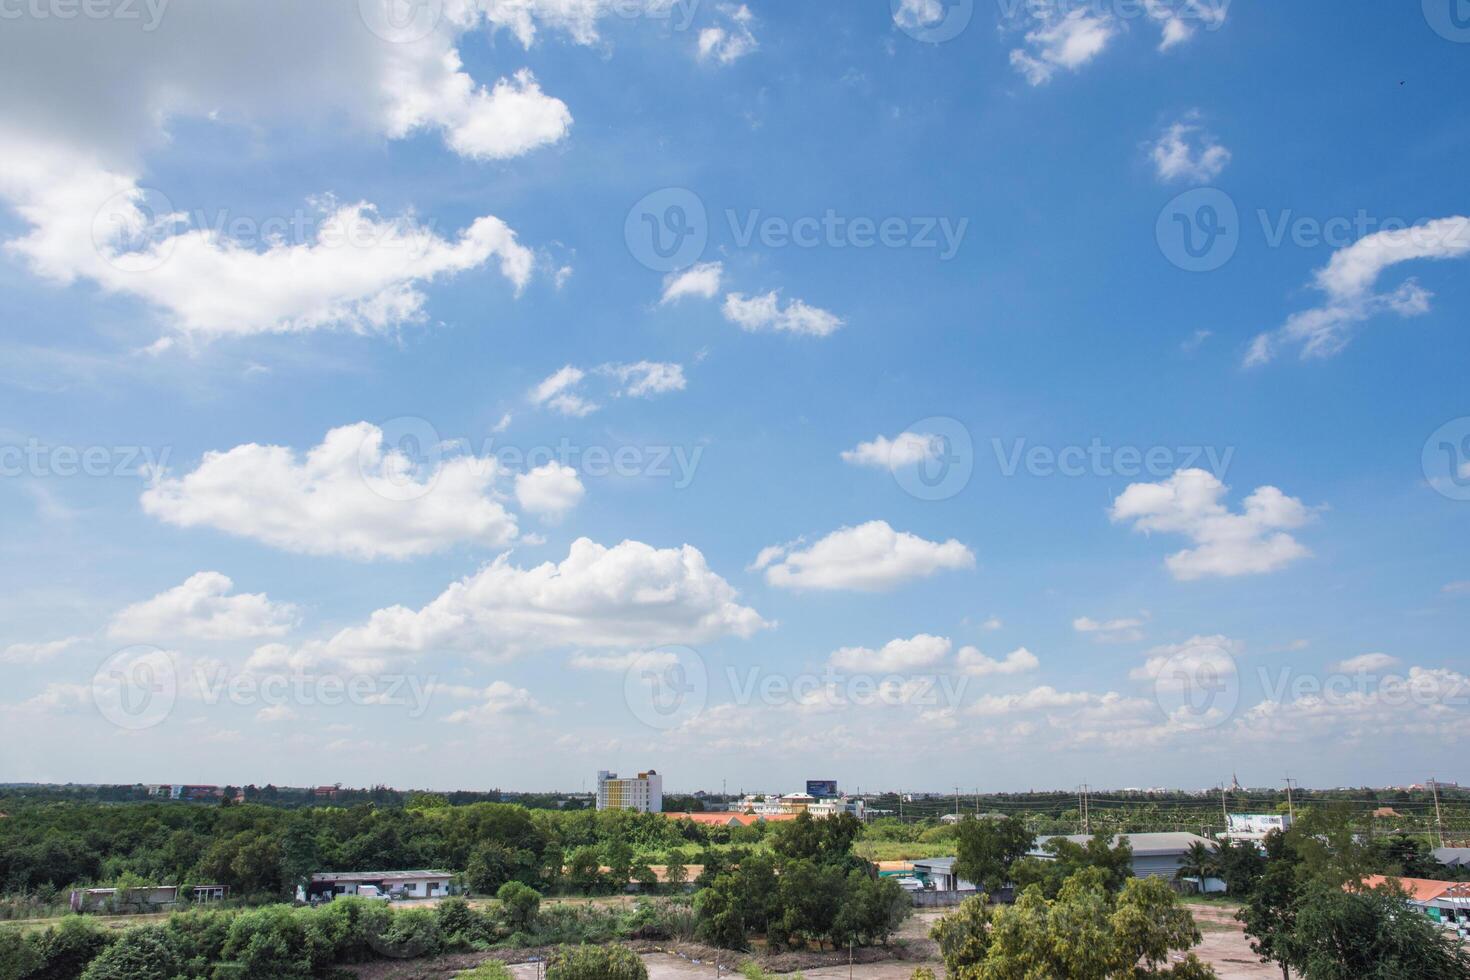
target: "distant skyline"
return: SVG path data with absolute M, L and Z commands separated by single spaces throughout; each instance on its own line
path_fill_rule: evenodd
M 1105 2 L 566 0 L 172 0 L 84 5 L 35 0 L 0 29 L 0 515 L 0 780 L 549 789 L 591 786 L 598 770 L 665 772 L 670 790 L 838 785 L 1003 790 L 1149 785 L 1401 785 L 1458 779 L 1470 723 L 1470 385 L 1468 31 L 1439 0 L 1390 6 L 1200 0 Z

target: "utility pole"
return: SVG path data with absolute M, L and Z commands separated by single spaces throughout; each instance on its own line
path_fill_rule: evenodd
M 1437 835 L 1439 847 L 1443 848 L 1444 844 L 1443 827 L 1437 781 L 1435 778 L 1431 777 L 1430 783 L 1432 788 L 1435 808 Z
M 1079 804 L 1083 834 L 1091 834 L 1090 823 L 1090 802 L 1088 792 L 1089 789 L 1088 784 L 1083 784 L 1080 789 L 1079 794 Z
M 1226 797 L 1226 790 L 1222 783 L 1221 790 L 1222 818 L 1224 819 L 1225 832 L 1228 836 L 1229 828 L 1229 821 Z
M 1292 822 L 1294 823 L 1294 805 L 1292 791 L 1293 778 L 1289 776 L 1285 777 L 1288 799 L 1289 815 Z

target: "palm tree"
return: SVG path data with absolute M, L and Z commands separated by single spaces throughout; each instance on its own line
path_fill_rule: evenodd
M 1203 892 L 1206 878 L 1215 876 L 1219 869 L 1219 862 L 1216 853 L 1205 843 L 1197 841 L 1190 845 L 1188 849 L 1179 859 L 1179 868 L 1175 876 L 1176 880 L 1183 879 L 1193 879 L 1198 882 L 1199 890 Z

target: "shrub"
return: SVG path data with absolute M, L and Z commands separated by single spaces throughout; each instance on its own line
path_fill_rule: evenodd
M 41 964 L 42 960 L 35 943 L 28 941 L 18 929 L 4 928 L 0 930 L 0 980 L 19 980 L 32 972 Z
M 503 963 L 496 961 L 488 961 L 473 970 L 461 972 L 455 975 L 456 980 L 512 980 L 512 975 Z
M 82 980 L 172 980 L 183 972 L 185 964 L 166 929 L 158 927 L 137 927 L 125 932 L 98 955 L 81 975 Z
M 443 948 L 434 911 L 427 909 L 410 909 L 396 912 L 392 917 L 389 927 L 379 938 L 376 950 L 382 956 L 395 959 L 410 959 L 436 955 Z
M 70 980 L 80 976 L 87 967 L 110 943 L 114 936 L 83 916 L 72 915 L 63 919 L 60 924 L 29 938 L 41 961 L 30 976 L 36 980 Z
M 546 980 L 647 980 L 648 974 L 645 966 L 636 954 L 622 946 L 584 946 L 564 947 L 552 955 L 548 964 Z
M 518 931 L 528 929 L 534 924 L 539 910 L 541 895 L 533 889 L 519 882 L 512 881 L 504 884 L 497 890 L 497 898 L 504 908 L 507 920 L 513 929 Z

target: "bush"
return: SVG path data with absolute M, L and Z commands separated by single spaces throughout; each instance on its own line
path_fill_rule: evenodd
M 455 897 L 443 900 L 434 910 L 442 943 L 446 950 L 466 950 L 488 941 L 492 933 L 489 923 L 462 898 Z
M 546 980 L 647 980 L 648 974 L 645 966 L 636 954 L 622 946 L 584 946 L 564 947 L 552 955 L 548 964 Z
M 436 955 L 443 948 L 434 910 L 426 909 L 399 910 L 393 915 L 388 929 L 380 936 L 376 950 L 382 956 L 394 959 L 412 959 Z
M 535 922 L 539 909 L 541 897 L 535 890 L 519 882 L 512 881 L 504 884 L 497 890 L 497 898 L 504 908 L 507 920 L 513 930 L 525 930 L 530 928 Z
M 461 972 L 455 975 L 456 980 L 512 980 L 512 975 L 503 963 L 496 961 L 488 961 L 473 970 Z
M 17 929 L 3 928 L 0 932 L 0 980 L 20 980 L 40 966 L 42 961 L 35 944 L 27 940 Z
M 36 980 L 71 980 L 80 976 L 87 967 L 113 940 L 114 936 L 83 916 L 73 915 L 65 917 L 60 924 L 41 933 L 31 936 L 29 940 L 40 957 L 40 964 L 30 976 Z
M 173 980 L 184 971 L 184 962 L 166 929 L 158 927 L 136 927 L 125 932 L 98 955 L 81 975 L 82 980 Z

